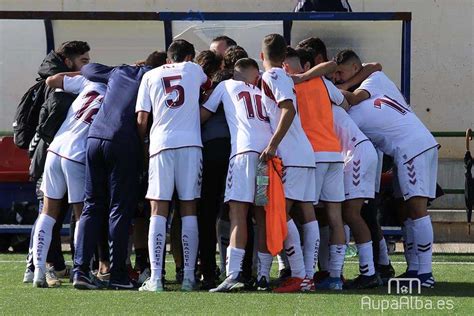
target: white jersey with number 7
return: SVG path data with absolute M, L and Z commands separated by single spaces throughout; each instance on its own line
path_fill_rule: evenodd
M 150 157 L 166 149 L 170 149 L 186 147 L 202 147 L 200 128 L 200 120 L 199 99 L 201 85 L 210 86 L 210 82 L 206 75 L 200 66 L 192 62 L 180 62 L 161 66 L 148 72 L 143 76 L 138 93 L 136 108 L 136 112 L 153 112 L 153 122 L 150 134 Z

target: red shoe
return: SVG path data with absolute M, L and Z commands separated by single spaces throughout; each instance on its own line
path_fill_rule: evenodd
M 305 279 L 294 277 L 290 277 L 285 281 L 278 287 L 273 290 L 273 292 L 278 293 L 291 293 L 300 292 L 301 290 L 301 286 L 304 280 Z
M 133 269 L 131 265 L 127 265 L 128 273 L 129 278 L 134 281 L 136 282 L 137 281 L 139 277 L 139 273 L 134 269 Z

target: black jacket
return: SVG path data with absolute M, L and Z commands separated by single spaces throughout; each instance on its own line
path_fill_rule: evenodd
M 30 143 L 29 154 L 31 159 L 30 170 L 30 177 L 34 180 L 38 180 L 41 176 L 44 170 L 44 165 L 49 144 L 51 143 L 56 133 L 65 119 L 70 106 L 74 100 L 76 96 L 68 93 L 48 88 L 46 91 L 45 102 L 42 106 L 40 111 L 38 124 L 35 135 Z M 45 58 L 39 68 L 38 73 L 41 78 L 45 79 L 50 76 L 63 72 L 67 72 L 72 71 L 64 63 L 60 57 L 52 50 Z

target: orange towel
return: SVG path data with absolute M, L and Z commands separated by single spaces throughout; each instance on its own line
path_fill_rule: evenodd
M 268 250 L 275 257 L 283 248 L 283 243 L 287 236 L 286 204 L 282 179 L 282 162 L 280 158 L 275 157 L 268 161 L 269 184 L 267 189 L 268 203 L 265 207 L 266 217 L 266 242 Z

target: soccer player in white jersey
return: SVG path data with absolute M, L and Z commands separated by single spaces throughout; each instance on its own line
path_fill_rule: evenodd
M 288 215 L 294 203 L 298 204 L 304 223 L 314 221 L 314 212 L 312 203 L 315 202 L 315 165 L 312 147 L 302 128 L 297 111 L 296 95 L 292 79 L 282 68 L 282 64 L 285 58 L 287 49 L 285 39 L 280 34 L 270 34 L 265 37 L 262 44 L 262 51 L 261 56 L 265 70 L 262 79 L 262 100 L 268 115 L 273 133 L 273 136 L 268 145 L 261 155 L 265 160 L 277 155 L 281 157 L 284 166 L 283 179 L 286 202 L 286 210 Z M 296 292 L 311 282 L 305 279 L 305 268 L 299 233 L 293 220 L 287 215 L 288 235 L 284 243 L 285 251 L 289 261 L 292 276 L 273 291 L 277 292 Z M 267 258 L 259 258 L 262 268 L 257 277 L 265 276 L 268 280 L 272 259 L 269 255 Z
M 79 94 L 69 109 L 65 120 L 56 134 L 48 149 L 41 188 L 44 194 L 44 207 L 38 219 L 33 238 L 33 256 L 35 268 L 33 286 L 38 287 L 47 287 L 46 280 L 46 257 L 51 242 L 52 230 L 60 211 L 62 199 L 67 191 L 68 201 L 72 206 L 76 219 L 80 218 L 83 206 L 85 182 L 85 151 L 89 127 L 102 102 L 106 89 L 106 85 L 92 82 L 75 73 L 61 73 L 47 78 L 46 84 L 52 88 L 59 88 L 70 93 Z
M 407 231 L 407 244 L 413 244 L 411 256 L 406 277 L 418 277 L 423 287 L 434 287 L 435 282 L 432 273 L 432 257 L 433 229 L 427 210 L 428 199 L 435 198 L 438 160 L 438 144 L 429 131 L 418 118 L 407 103 L 395 84 L 383 72 L 375 72 L 365 80 L 361 84 L 354 92 L 344 92 L 347 99 L 354 106 L 350 109 L 349 114 L 362 131 L 373 142 L 375 146 L 386 154 L 393 157 L 396 169 L 398 183 L 397 187 L 404 199 L 408 217 L 404 223 Z M 356 53 L 350 50 L 343 50 L 335 57 L 338 64 L 338 75 L 342 81 L 346 81 L 358 72 L 363 65 Z
M 359 257 L 359 269 L 360 275 L 355 279 L 344 284 L 344 288 L 349 289 L 363 289 L 377 287 L 379 284 L 379 280 L 376 274 L 373 258 L 373 250 L 370 230 L 361 215 L 361 211 L 364 201 L 375 197 L 376 185 L 377 171 L 378 167 L 378 155 L 373 145 L 369 140 L 360 130 L 344 109 L 338 106 L 333 106 L 334 128 L 342 146 L 342 153 L 344 160 L 344 183 L 345 199 L 342 213 L 344 222 L 349 225 L 355 240 Z
M 254 59 L 244 58 L 235 63 L 234 78 L 221 82 L 215 89 L 203 106 L 201 113 L 201 121 L 203 122 L 216 112 L 222 102 L 231 135 L 231 153 L 224 201 L 229 204 L 229 213 L 231 224 L 230 244 L 227 248 L 226 272 L 227 278 L 216 288 L 209 291 L 214 292 L 228 292 L 241 289 L 245 286 L 240 277 L 247 239 L 247 215 L 250 208 L 254 211 L 259 227 L 259 237 L 265 232 L 265 217 L 263 208 L 253 206 L 256 188 L 256 173 L 260 154 L 267 146 L 272 136 L 269 121 L 261 101 L 262 97 L 260 89 L 256 86 L 259 76 L 259 67 Z M 259 252 L 269 255 L 265 244 L 265 238 L 260 238 Z M 268 289 L 268 279 L 262 279 L 260 289 Z
M 146 196 L 151 205 L 151 214 L 148 239 L 151 271 L 151 277 L 141 286 L 140 291 L 163 292 L 162 275 L 163 254 L 166 250 L 166 225 L 170 202 L 176 187 L 180 204 L 180 213 L 182 221 L 182 232 L 181 236 L 184 258 L 184 276 L 182 286 L 182 291 L 193 291 L 196 287 L 194 272 L 198 248 L 198 226 L 196 212 L 196 199 L 200 198 L 202 170 L 199 97 L 201 88 L 206 89 L 210 88 L 211 83 L 200 66 L 192 62 L 195 56 L 194 45 L 184 40 L 175 40 L 167 51 L 169 63 L 150 71 L 144 75 L 139 89 L 136 108 L 138 114 L 137 121 L 140 137 L 145 140 L 149 114 L 153 112 L 153 122 L 150 133 L 149 150 L 149 184 Z

